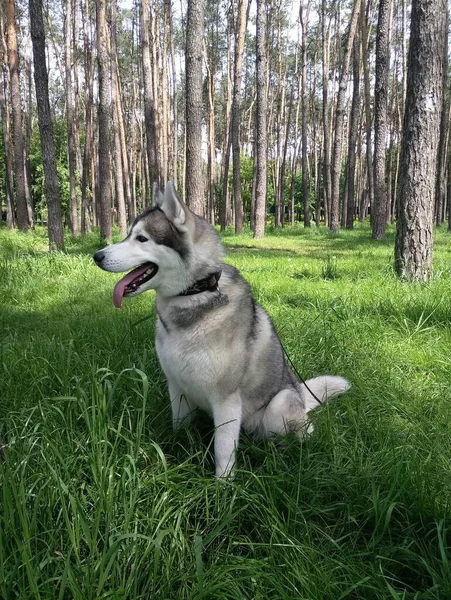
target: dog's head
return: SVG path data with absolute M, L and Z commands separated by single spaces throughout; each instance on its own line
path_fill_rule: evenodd
M 115 285 L 113 296 L 115 307 L 121 307 L 123 297 L 135 296 L 149 289 L 154 289 L 165 296 L 174 296 L 185 290 L 199 278 L 207 275 L 212 268 L 217 267 L 223 254 L 222 246 L 214 229 L 204 220 L 194 214 L 179 198 L 172 183 L 169 182 L 163 194 L 155 185 L 152 206 L 144 211 L 132 224 L 128 235 L 123 241 L 103 249 L 94 254 L 94 260 L 99 267 L 109 272 L 122 272 L 133 269 Z

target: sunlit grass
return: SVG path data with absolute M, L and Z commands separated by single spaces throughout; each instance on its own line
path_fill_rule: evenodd
M 394 231 L 382 242 L 372 241 L 367 224 L 334 236 L 324 229 L 286 228 L 256 242 L 249 233 L 236 237 L 226 232 L 227 261 L 237 266 L 250 283 L 257 299 L 270 312 L 291 358 L 304 378 L 324 373 L 341 374 L 353 382 L 351 392 L 315 413 L 315 432 L 303 446 L 290 438 L 265 444 L 243 435 L 238 456 L 238 472 L 234 483 L 214 481 L 211 448 L 212 423 L 202 414 L 190 430 L 173 434 L 165 384 L 155 353 L 153 292 L 127 301 L 119 312 L 110 298 L 118 276 L 99 271 L 90 258 L 99 245 L 96 233 L 82 241 L 68 237 L 66 254 L 48 254 L 44 229 L 27 236 L 0 229 L 1 431 L 7 459 L 0 467 L 0 598 L 123 599 L 234 598 L 265 599 L 444 599 L 451 596 L 450 544 L 451 450 L 451 267 L 448 232 L 436 233 L 435 276 L 431 283 L 411 285 L 399 282 L 392 273 Z

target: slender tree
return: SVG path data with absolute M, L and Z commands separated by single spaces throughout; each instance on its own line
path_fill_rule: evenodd
M 2 121 L 3 140 L 4 144 L 5 166 L 5 175 L 7 224 L 9 229 L 14 229 L 14 189 L 13 168 L 12 149 L 10 135 L 10 119 L 8 97 L 8 71 L 6 70 L 0 74 L 0 106 Z M 1 31 L 0 35 L 3 37 L 3 16 L 0 11 L 0 25 Z M 0 50 L 0 65 L 4 62 L 3 54 L 3 46 Z
M 238 0 L 237 15 L 235 34 L 234 73 L 231 128 L 232 144 L 233 176 L 233 193 L 235 213 L 235 230 L 238 235 L 243 232 L 243 204 L 241 192 L 241 165 L 240 154 L 241 150 L 240 139 L 241 99 L 241 87 L 243 64 L 243 55 L 247 21 L 246 4 L 246 0 Z
M 267 71 L 266 40 L 266 0 L 257 0 L 256 43 L 257 41 L 256 59 L 257 99 L 256 111 L 255 142 L 256 154 L 255 215 L 254 238 L 263 238 L 265 231 L 266 206 L 267 200 L 267 95 L 266 86 Z
M 100 228 L 100 237 L 107 242 L 112 240 L 111 172 L 111 162 L 110 158 L 111 144 L 111 134 L 110 130 L 112 119 L 112 113 L 110 81 L 110 58 L 108 48 L 108 33 L 106 19 L 106 0 L 96 0 L 97 53 L 99 86 L 98 123 L 99 136 L 98 145 L 98 209 Z
M 71 32 L 73 24 L 73 0 L 65 0 L 65 8 L 66 12 L 64 22 L 65 50 L 65 71 L 66 93 L 66 116 L 67 122 L 68 144 L 67 149 L 68 155 L 69 177 L 69 222 L 71 231 L 74 235 L 78 235 L 79 230 L 78 223 L 77 197 L 76 190 L 76 157 L 74 127 L 74 119 L 77 115 L 74 115 L 73 96 L 73 79 L 72 75 L 73 51 Z
M 46 66 L 45 45 L 45 36 L 42 0 L 29 0 L 30 29 L 33 47 L 34 65 L 34 75 L 41 147 L 45 181 L 45 185 L 48 213 L 48 224 L 49 246 L 50 250 L 63 250 L 64 244 L 62 214 L 58 173 L 53 137 L 53 126 L 49 98 L 48 75 Z
M 302 140 L 302 186 L 304 210 L 304 227 L 310 227 L 310 177 L 308 165 L 307 121 L 308 101 L 307 78 L 307 39 L 310 5 L 307 1 L 305 8 L 301 0 L 300 11 L 300 20 L 302 35 L 301 51 L 302 55 L 301 82 L 301 102 Z
M 160 185 L 160 172 L 157 148 L 157 131 L 156 122 L 155 99 L 153 86 L 149 31 L 149 0 L 142 0 L 140 12 L 141 22 L 141 48 L 143 72 L 144 96 L 144 110 L 146 137 L 146 144 L 149 173 L 151 182 L 156 182 Z M 152 185 L 147 189 L 151 189 Z
M 185 193 L 188 206 L 198 215 L 205 216 L 205 207 L 202 150 L 202 112 L 203 108 L 202 87 L 203 36 L 204 30 L 203 23 L 205 4 L 205 0 L 191 0 L 188 5 L 186 36 L 185 68 L 186 80 L 186 113 L 185 117 L 186 123 Z
M 345 203 L 346 207 L 346 212 L 344 215 L 344 226 L 349 229 L 353 229 L 355 206 L 356 185 L 355 187 L 356 175 L 357 153 L 358 134 L 360 110 L 360 38 L 357 33 L 353 45 L 353 92 L 350 119 L 348 146 L 347 175 L 347 198 Z
M 384 238 L 387 220 L 387 206 L 389 202 L 386 175 L 386 151 L 388 96 L 388 92 L 390 61 L 390 28 L 391 0 L 380 0 L 376 40 L 376 56 L 374 104 L 374 129 L 375 133 L 374 144 L 374 203 L 371 220 L 372 228 L 372 238 L 379 239 Z
M 335 115 L 335 131 L 333 148 L 332 165 L 331 207 L 330 227 L 333 232 L 337 232 L 339 228 L 339 205 L 340 183 L 342 160 L 342 147 L 346 97 L 350 60 L 353 42 L 357 26 L 360 9 L 360 0 L 354 0 L 353 8 L 341 70 Z
M 401 279 L 427 281 L 431 277 L 433 246 L 433 219 L 434 195 L 440 120 L 442 106 L 444 53 L 447 20 L 446 15 L 447 8 L 445 0 L 413 0 L 412 5 L 410 46 L 409 50 L 406 107 L 404 116 L 401 158 L 400 194 L 395 249 L 395 271 Z
M 29 220 L 27 207 L 25 173 L 24 144 L 21 96 L 19 74 L 19 58 L 17 38 L 17 30 L 15 0 L 5 0 L 6 30 L 7 55 L 10 78 L 10 87 L 12 112 L 14 133 L 13 137 L 14 141 L 14 166 L 15 172 L 16 194 L 17 225 L 21 231 L 26 232 L 29 226 Z

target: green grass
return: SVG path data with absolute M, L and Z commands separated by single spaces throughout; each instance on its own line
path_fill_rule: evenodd
M 0 465 L 0 599 L 17 599 L 247 599 L 251 600 L 442 599 L 451 597 L 450 533 L 451 463 L 451 282 L 450 237 L 444 230 L 436 233 L 435 276 L 431 283 L 410 285 L 398 281 L 392 273 L 394 231 L 382 242 L 371 241 L 368 225 L 333 236 L 324 229 L 272 231 L 262 242 L 226 232 L 227 260 L 237 266 L 252 286 L 256 298 L 271 314 L 292 360 L 304 378 L 326 373 L 343 375 L 353 383 L 350 393 L 314 412 L 315 432 L 302 446 L 292 437 L 263 444 L 243 434 L 238 455 L 238 471 L 234 482 L 218 482 L 213 478 L 212 423 L 202 414 L 186 432 L 172 433 L 165 382 L 155 354 L 153 292 L 125 302 L 121 311 L 114 309 L 111 294 L 118 276 L 99 271 L 91 260 L 99 238 L 67 239 L 67 254 L 48 254 L 44 230 L 26 236 L 0 229 L 1 429 L 7 461 Z

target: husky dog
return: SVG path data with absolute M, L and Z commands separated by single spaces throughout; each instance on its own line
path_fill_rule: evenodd
M 206 410 L 213 418 L 215 429 L 214 447 L 217 478 L 232 475 L 241 426 L 261 437 L 293 431 L 301 438 L 308 412 L 324 400 L 345 392 L 350 386 L 347 380 L 336 376 L 320 376 L 300 384 L 287 364 L 282 346 L 269 316 L 255 301 L 248 284 L 234 267 L 222 262 L 224 249 L 214 228 L 190 210 L 178 197 L 173 185 L 169 182 L 163 194 L 155 186 L 153 204 L 134 221 L 125 240 L 97 252 L 94 256 L 95 263 L 105 271 L 120 272 L 132 269 L 114 288 L 113 299 L 115 306 L 120 308 L 124 297 L 132 297 L 150 289 L 156 290 L 156 350 L 168 382 L 174 429 L 188 423 L 196 407 Z

